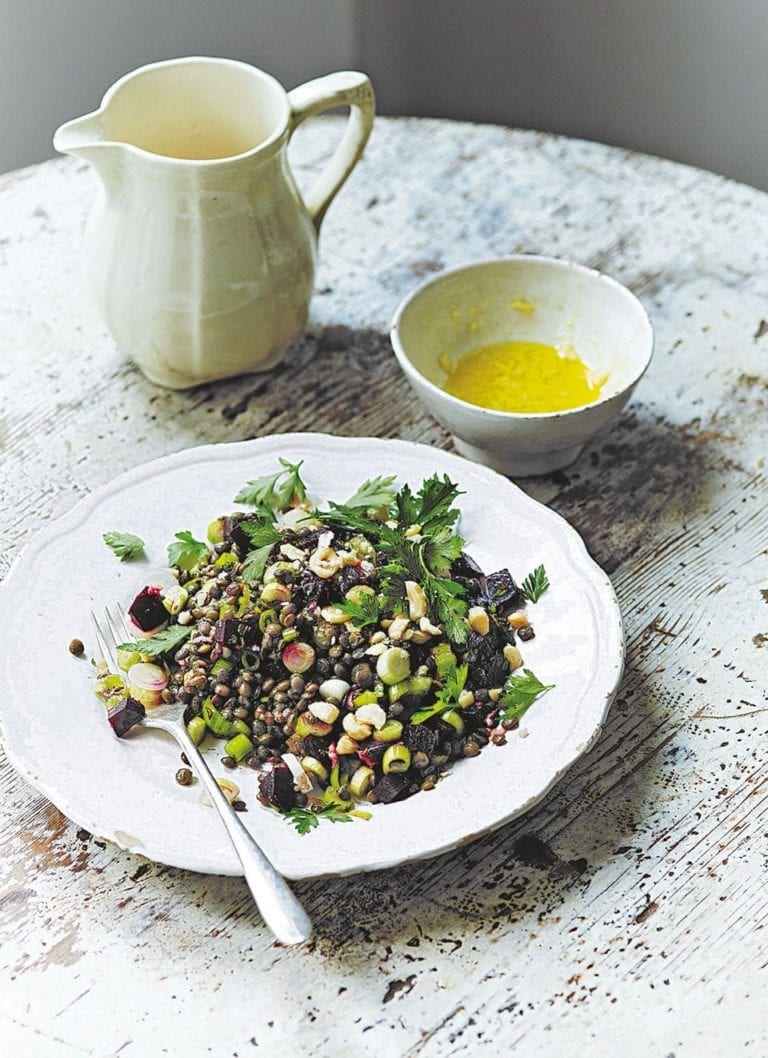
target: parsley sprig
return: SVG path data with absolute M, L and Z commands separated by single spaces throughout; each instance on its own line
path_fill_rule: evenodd
M 415 711 L 410 718 L 410 724 L 420 724 L 451 709 L 459 709 L 458 698 L 464 689 L 468 675 L 468 665 L 466 664 L 457 667 L 453 662 L 447 668 L 442 688 L 436 692 L 435 703 Z
M 430 568 L 426 552 L 430 541 L 405 538 L 401 532 L 385 525 L 381 527 L 379 546 L 388 555 L 388 561 L 379 569 L 381 589 L 387 606 L 394 612 L 406 611 L 406 580 L 413 580 L 421 585 L 427 598 L 431 614 L 444 625 L 447 636 L 452 642 L 463 643 L 467 637 L 467 627 L 463 620 L 467 610 L 464 586 L 458 582 L 435 574 Z
M 550 585 L 547 574 L 543 565 L 539 565 L 536 569 L 529 573 L 523 581 L 521 587 L 521 592 L 525 599 L 535 604 Z
M 270 555 L 275 545 L 282 539 L 280 531 L 276 528 L 269 518 L 258 521 L 242 521 L 239 526 L 248 537 L 251 545 L 241 575 L 243 580 L 253 583 L 261 579 L 263 575 Z
M 355 493 L 346 502 L 343 506 L 351 508 L 374 509 L 385 507 L 389 507 L 392 502 L 395 492 L 393 485 L 396 479 L 395 475 L 377 476 L 362 483 Z
M 337 608 L 343 612 L 359 630 L 369 625 L 377 625 L 381 612 L 381 606 L 376 595 L 371 592 L 361 592 L 355 600 L 346 599 L 336 604 Z
M 545 685 L 528 669 L 523 669 L 523 674 L 511 674 L 505 682 L 502 695 L 499 701 L 502 718 L 506 720 L 521 718 L 530 707 L 541 695 L 554 688 L 554 685 Z
M 300 475 L 300 469 L 303 464 L 303 459 L 294 465 L 282 457 L 279 459 L 282 469 L 273 474 L 263 476 L 247 482 L 236 495 L 234 502 L 253 506 L 267 514 L 276 511 L 282 511 L 306 499 L 306 487 Z
M 104 542 L 122 562 L 136 558 L 144 553 L 145 543 L 141 538 L 133 534 L 114 531 L 109 531 L 103 534 Z
M 448 574 L 454 561 L 459 557 L 466 541 L 446 527 L 438 530 L 433 536 L 428 538 L 424 549 L 425 562 L 434 573 Z
M 442 481 L 436 474 L 425 480 L 415 496 L 407 484 L 398 492 L 395 501 L 398 521 L 404 529 L 414 524 L 420 524 L 422 535 L 432 535 L 440 529 L 453 527 L 459 516 L 459 510 L 451 506 L 461 493 L 456 485 L 444 474 Z
M 209 548 L 207 544 L 194 538 L 189 530 L 176 532 L 174 541 L 167 548 L 168 564 L 189 572 L 209 555 Z
M 119 645 L 117 649 L 135 652 L 147 658 L 154 658 L 174 650 L 190 635 L 193 630 L 192 626 L 172 625 L 167 628 L 146 639 L 123 643 Z
M 413 580 L 420 584 L 426 594 L 432 617 L 444 625 L 448 638 L 457 643 L 463 643 L 467 639 L 465 587 L 447 576 L 452 560 L 460 554 L 464 541 L 452 531 L 460 513 L 452 504 L 461 493 L 446 475 L 441 479 L 434 475 L 424 482 L 415 495 L 407 484 L 395 495 L 391 510 L 392 517 L 397 520 L 397 527 L 368 518 L 363 510 L 347 504 L 330 504 L 330 510 L 319 515 L 325 522 L 346 529 L 354 529 L 367 535 L 386 556 L 386 560 L 379 569 L 382 611 L 403 612 L 406 607 L 405 581 Z M 406 532 L 415 524 L 421 528 L 415 536 L 407 537 Z
M 286 822 L 293 825 L 301 836 L 318 826 L 321 818 L 325 818 L 331 822 L 338 823 L 352 822 L 350 814 L 331 805 L 315 810 L 304 808 L 293 808 L 283 814 Z

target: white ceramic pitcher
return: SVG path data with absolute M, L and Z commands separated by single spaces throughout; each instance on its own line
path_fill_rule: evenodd
M 176 389 L 272 366 L 304 327 L 313 286 L 318 231 L 326 210 L 361 155 L 373 123 L 374 97 L 370 79 L 360 72 L 338 72 L 307 83 L 287 93 L 273 77 L 247 64 L 220 58 L 190 57 L 147 65 L 120 79 L 106 94 L 98 111 L 60 126 L 53 139 L 56 150 L 86 158 L 99 172 L 104 188 L 90 215 L 86 239 L 86 256 L 91 287 L 102 316 L 118 347 L 133 359 L 152 382 Z M 287 146 L 294 129 L 307 118 L 330 107 L 350 106 L 346 130 L 329 163 L 304 201 L 298 192 L 287 161 Z

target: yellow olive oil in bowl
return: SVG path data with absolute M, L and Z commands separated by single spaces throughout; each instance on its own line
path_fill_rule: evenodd
M 390 333 L 393 351 L 412 387 L 435 417 L 450 431 L 459 453 L 514 477 L 548 473 L 573 463 L 587 440 L 617 417 L 650 362 L 653 348 L 653 329 L 642 305 L 627 289 L 605 275 L 572 263 L 533 255 L 516 255 L 457 267 L 431 278 L 406 297 L 396 312 Z
M 443 353 L 439 361 L 447 376 L 443 386 L 446 392 L 469 403 L 495 411 L 519 413 L 547 413 L 566 410 L 594 403 L 599 399 L 607 377 L 597 378 L 585 363 L 571 350 L 559 350 L 553 346 L 539 342 L 518 340 L 497 342 L 477 347 L 457 359 Z

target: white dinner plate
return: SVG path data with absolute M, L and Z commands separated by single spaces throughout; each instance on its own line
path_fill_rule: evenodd
M 177 530 L 189 529 L 200 539 L 213 518 L 232 509 L 234 495 L 245 481 L 276 469 L 278 456 L 305 461 L 301 471 L 312 499 L 345 501 L 368 476 L 391 473 L 417 487 L 432 472 L 447 473 L 462 489 L 460 531 L 469 552 L 487 573 L 507 566 L 518 581 L 543 562 L 552 586 L 530 610 L 537 635 L 521 645 L 526 665 L 554 689 L 536 701 L 503 747 L 488 745 L 478 757 L 457 762 L 433 790 L 393 804 L 372 806 L 372 818 L 341 826 L 324 820 L 304 837 L 275 812 L 258 804 L 256 773 L 245 767 L 232 774 L 219 767 L 220 745 L 210 752 L 220 774 L 236 780 L 249 809 L 242 817 L 277 868 L 291 879 L 374 870 L 441 853 L 499 827 L 532 807 L 597 739 L 624 668 L 620 610 L 610 581 L 589 556 L 579 536 L 562 518 L 492 471 L 440 450 L 404 441 L 294 434 L 190 449 L 137 467 L 103 486 L 41 532 L 20 554 L 0 591 L 0 641 L 3 645 L 0 714 L 8 757 L 24 777 L 82 828 L 163 864 L 218 874 L 243 873 L 214 810 L 200 802 L 200 784 L 182 788 L 175 781 L 179 750 L 165 734 L 148 730 L 126 741 L 114 737 L 93 689 L 93 670 L 87 659 L 97 653 L 87 614 L 113 601 L 127 602 L 143 584 L 147 568 L 164 565 L 167 545 Z M 101 540 L 106 530 L 132 531 L 147 541 L 147 562 L 119 562 Z M 86 658 L 77 660 L 67 649 L 74 636 L 86 642 Z

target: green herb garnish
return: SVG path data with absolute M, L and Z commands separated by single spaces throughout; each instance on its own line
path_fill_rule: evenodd
M 337 608 L 350 618 L 358 629 L 377 624 L 379 620 L 381 609 L 377 596 L 371 592 L 361 592 L 356 600 L 346 599 L 336 604 Z
M 379 568 L 381 592 L 384 599 L 384 608 L 394 612 L 407 612 L 405 581 L 413 580 L 420 584 L 424 591 L 433 617 L 444 624 L 448 638 L 457 643 L 463 643 L 467 637 L 467 627 L 462 619 L 468 610 L 463 598 L 466 589 L 459 582 L 443 577 L 436 576 L 428 567 L 424 554 L 427 543 L 406 538 L 400 530 L 394 530 L 385 525 L 380 527 L 378 545 L 387 555 L 388 561 Z
M 465 591 L 465 587 L 456 581 L 435 576 L 430 573 L 423 577 L 421 583 L 433 612 L 444 626 L 446 634 L 452 642 L 459 644 L 466 642 L 468 632 L 467 626 L 463 619 L 467 612 L 467 605 L 463 598 Z
M 267 513 L 283 510 L 306 499 L 306 489 L 299 472 L 304 460 L 294 465 L 281 457 L 279 461 L 283 468 L 272 475 L 266 475 L 250 481 L 237 493 L 234 502 L 253 506 Z
M 443 687 L 436 694 L 436 700 L 433 704 L 417 710 L 411 716 L 410 723 L 419 724 L 450 709 L 460 709 L 458 698 L 464 689 L 468 675 L 468 665 L 465 664 L 457 667 L 454 663 L 449 663 L 446 667 Z
M 392 502 L 395 492 L 393 485 L 396 479 L 395 475 L 379 476 L 365 481 L 354 494 L 343 506 L 350 508 L 374 509 L 389 506 Z
M 529 573 L 523 581 L 521 587 L 521 591 L 525 599 L 535 604 L 544 592 L 548 589 L 550 585 L 545 569 L 543 565 L 539 565 L 536 569 Z
M 285 820 L 294 826 L 300 835 L 304 835 L 319 825 L 320 817 L 335 823 L 342 823 L 351 822 L 350 813 L 340 810 L 331 805 L 315 810 L 304 808 L 293 808 L 284 814 Z
M 506 720 L 519 719 L 539 697 L 554 687 L 554 685 L 545 685 L 528 669 L 524 669 L 522 675 L 510 675 L 505 682 L 502 695 L 499 701 L 502 718 Z
M 449 573 L 453 562 L 459 557 L 464 546 L 465 542 L 461 537 L 453 533 L 447 528 L 442 528 L 429 538 L 424 549 L 424 557 L 427 564 L 434 573 Z
M 108 546 L 121 561 L 125 561 L 136 558 L 143 554 L 145 545 L 143 540 L 134 534 L 114 531 L 109 531 L 103 534 L 104 543 Z
M 253 549 L 249 550 L 241 575 L 243 580 L 253 582 L 260 580 L 264 573 L 268 559 L 274 547 L 283 538 L 280 532 L 269 520 L 251 522 L 245 521 L 240 523 L 240 527 L 248 537 Z
M 188 571 L 201 563 L 209 554 L 209 548 L 207 544 L 194 538 L 188 529 L 175 534 L 175 541 L 168 546 L 167 552 L 169 565 Z
M 467 627 L 463 619 L 467 611 L 464 586 L 448 577 L 436 575 L 449 572 L 451 555 L 458 557 L 464 542 L 451 531 L 460 513 L 451 506 L 460 492 L 446 475 L 441 481 L 436 475 L 424 482 L 415 496 L 407 484 L 396 494 L 392 507 L 392 513 L 399 523 L 397 528 L 368 518 L 361 510 L 348 505 L 330 504 L 331 510 L 318 515 L 323 521 L 348 529 L 355 529 L 367 535 L 386 556 L 386 561 L 379 570 L 383 612 L 406 612 L 406 580 L 412 580 L 420 584 L 427 597 L 432 617 L 444 625 L 447 637 L 457 643 L 466 642 Z M 404 535 L 413 524 L 421 527 L 417 538 Z
M 395 498 L 396 515 L 401 527 L 405 529 L 414 524 L 419 524 L 423 535 L 432 535 L 442 528 L 451 529 L 459 517 L 459 511 L 451 506 L 461 493 L 456 485 L 445 474 L 442 481 L 436 474 L 424 481 L 415 497 L 406 483 Z
M 176 624 L 167 628 L 146 639 L 120 644 L 116 649 L 136 652 L 145 657 L 155 657 L 173 650 L 181 644 L 192 632 L 192 626 L 183 626 Z
M 273 545 L 269 544 L 249 552 L 242 569 L 241 576 L 244 581 L 251 583 L 258 582 L 263 576 Z

